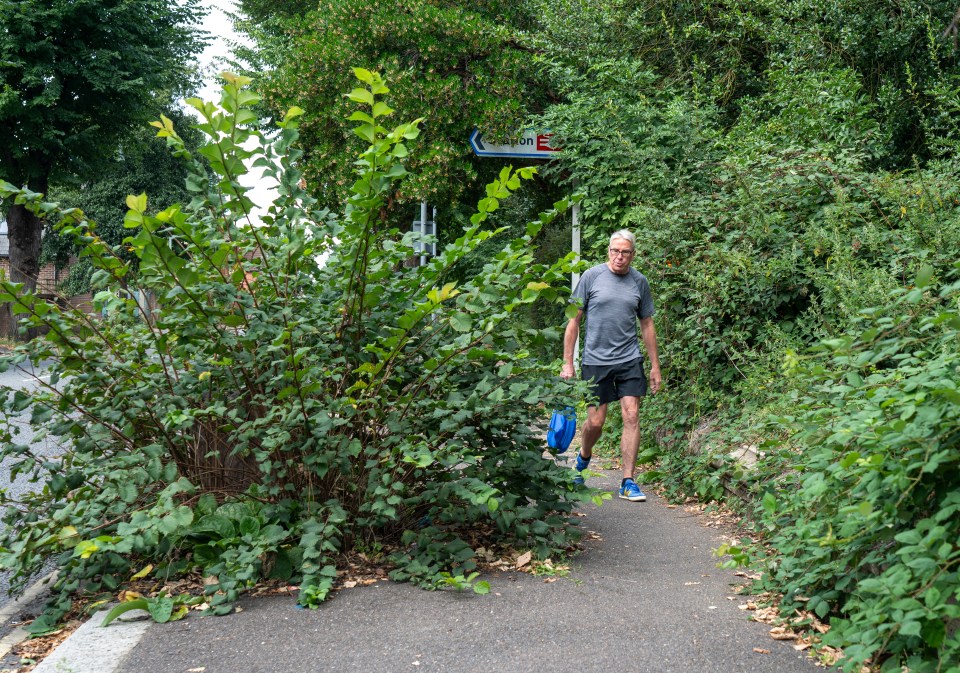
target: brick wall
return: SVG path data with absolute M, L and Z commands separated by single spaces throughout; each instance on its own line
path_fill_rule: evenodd
M 58 271 L 53 264 L 48 264 L 40 270 L 37 286 L 37 294 L 51 299 L 56 296 L 56 289 L 59 284 L 67 279 L 69 272 L 69 266 Z M 74 306 L 79 307 L 88 312 L 92 311 L 92 306 L 89 294 L 76 298 L 72 298 L 69 303 Z M 8 258 L 0 255 L 0 277 L 9 280 L 10 267 Z M 0 334 L 7 334 L 9 315 L 7 311 L 0 311 Z

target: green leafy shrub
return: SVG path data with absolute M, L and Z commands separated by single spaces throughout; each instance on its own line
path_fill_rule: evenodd
M 545 78 L 564 97 L 537 118 L 564 149 L 550 170 L 585 193 L 583 231 L 586 254 L 600 259 L 609 232 L 625 226 L 638 233 L 637 267 L 649 278 L 658 303 L 657 323 L 666 384 L 664 394 L 642 408 L 645 424 L 661 437 L 679 441 L 703 417 L 720 409 L 763 406 L 777 383 L 779 362 L 785 349 L 804 349 L 822 337 L 842 332 L 861 308 L 878 304 L 921 262 L 943 269 L 958 234 L 955 200 L 956 169 L 949 150 L 956 135 L 956 51 L 945 44 L 936 26 L 946 26 L 956 11 L 944 3 L 906 3 L 895 16 L 884 17 L 857 2 L 682 3 L 668 7 L 632 3 L 534 2 L 543 25 L 530 39 L 540 49 Z M 926 164 L 937 153 L 947 161 Z
M 81 186 L 52 186 L 46 196 L 63 205 L 80 208 L 88 218 L 97 223 L 97 235 L 113 246 L 119 246 L 129 232 L 122 226 L 126 213 L 125 197 L 130 194 L 149 193 L 153 205 L 190 201 L 191 196 L 186 188 L 187 167 L 162 144 L 158 142 L 152 129 L 146 125 L 129 130 L 114 158 L 98 171 L 96 181 Z M 57 290 L 68 298 L 89 291 L 89 278 L 94 270 L 88 260 L 70 262 L 78 251 L 72 236 L 58 234 L 54 231 L 47 231 L 43 238 L 40 264 L 53 263 L 59 269 L 70 268 L 67 280 L 60 284 Z M 189 125 L 194 119 L 184 110 L 173 108 L 164 112 L 175 124 L 187 147 L 193 152 L 205 138 Z M 134 259 L 131 252 L 124 259 Z
M 864 311 L 856 329 L 821 343 L 818 356 L 792 359 L 788 366 L 799 390 L 796 413 L 775 420 L 792 431 L 788 443 L 770 446 L 777 459 L 765 468 L 776 477 L 765 482 L 760 518 L 775 552 L 768 561 L 768 586 L 784 593 L 786 609 L 804 606 L 822 618 L 830 616 L 831 629 L 824 642 L 844 648 L 847 670 L 856 670 L 863 661 L 884 662 L 882 670 L 957 671 L 960 658 L 960 468 L 960 283 L 955 278 L 937 291 L 932 279 L 933 267 L 924 267 L 912 288 L 894 293 L 886 305 Z
M 714 160 L 711 151 L 715 135 L 711 107 L 697 107 L 675 87 L 660 84 L 655 74 L 638 62 L 622 59 L 603 59 L 584 72 L 573 72 L 556 65 L 565 101 L 552 106 L 537 118 L 538 126 L 551 129 L 564 152 L 548 172 L 559 180 L 576 185 L 585 195 L 582 211 L 584 249 L 605 260 L 607 240 L 612 232 L 626 225 L 630 212 L 656 211 L 679 193 L 698 193 L 709 188 L 708 175 L 699 164 Z
M 381 212 L 418 132 L 418 121 L 384 129 L 386 87 L 379 75 L 357 68 L 362 85 L 348 96 L 362 107 L 350 117 L 367 148 L 358 158 L 356 180 L 342 217 L 320 208 L 304 191 L 298 169 L 296 108 L 290 110 L 269 138 L 254 125 L 256 96 L 246 89 L 247 79 L 228 76 L 220 106 L 192 99 L 208 141 L 200 150 L 212 172 L 190 155 L 168 119 L 155 124 L 174 152 L 189 163 L 192 202 L 148 215 L 146 195 L 128 197 L 126 248 L 136 257 L 136 269 L 101 239 L 79 211 L 60 212 L 35 194 L 3 185 L 4 193 L 50 218 L 61 218 L 60 231 L 76 238 L 94 267 L 95 302 L 103 320 L 59 308 L 4 282 L 0 297 L 47 334 L 2 359 L 2 367 L 49 359 L 50 386 L 3 393 L 2 455 L 42 487 L 17 502 L 7 499 L 0 564 L 24 578 L 50 556 L 57 559 L 60 592 L 113 590 L 131 575 L 133 559 L 153 560 L 160 578 L 194 570 L 216 579 L 206 588 L 215 611 L 225 611 L 241 591 L 264 577 L 292 578 L 301 584 L 300 602 L 310 606 L 324 599 L 332 586 L 338 554 L 376 544 L 391 552 L 395 578 L 432 585 L 473 581 L 475 541 L 531 548 L 544 557 L 568 547 L 579 533 L 566 516 L 578 498 L 561 467 L 543 457 L 543 433 L 534 424 L 570 390 L 529 354 L 545 335 L 516 327 L 513 313 L 539 299 L 563 301 L 551 287 L 568 270 L 570 259 L 550 265 L 533 263 L 530 242 L 567 202 L 528 225 L 520 237 L 504 242 L 479 273 L 457 284 L 450 271 L 465 255 L 500 232 L 480 226 L 534 169 L 504 170 L 488 188 L 469 227 L 425 266 L 410 269 L 414 238 L 386 225 Z M 254 224 L 250 196 L 239 180 L 252 164 L 277 184 L 278 197 Z M 42 457 L 18 440 L 17 418 L 22 416 L 60 447 L 60 456 Z M 142 292 L 153 296 L 153 305 L 136 301 Z

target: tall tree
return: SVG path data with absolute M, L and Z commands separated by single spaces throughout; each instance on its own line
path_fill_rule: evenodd
M 364 0 L 329 0 L 304 15 L 305 2 L 264 3 L 259 0 L 242 0 L 242 9 L 253 21 L 244 28 L 263 43 L 276 60 L 273 70 L 260 84 L 268 106 L 279 111 L 294 103 L 307 110 L 301 127 L 306 181 L 331 202 L 344 202 L 353 179 L 355 153 L 363 142 L 354 135 L 347 120 L 353 105 L 341 94 L 351 86 L 351 65 L 380 71 L 391 83 L 391 104 L 398 118 L 428 118 L 418 144 L 426 151 L 409 162 L 410 175 L 398 185 L 394 203 L 427 200 L 449 209 L 462 200 L 475 201 L 471 189 L 483 186 L 485 173 L 499 170 L 503 164 L 491 159 L 476 160 L 467 142 L 472 129 L 479 126 L 486 135 L 512 136 L 523 126 L 528 114 L 541 108 L 548 95 L 536 84 L 531 52 L 519 42 L 523 30 L 533 25 L 530 16 L 519 4 L 497 0 L 467 3 L 448 0 L 383 0 L 375 4 Z M 287 31 L 278 49 L 277 31 Z
M 197 73 L 192 59 L 203 47 L 202 33 L 194 26 L 202 15 L 199 0 L 0 0 L 0 178 L 45 193 L 52 182 L 65 183 L 77 178 L 94 175 L 103 161 L 114 157 L 118 138 L 132 125 L 155 118 L 163 104 L 190 86 Z M 11 279 L 33 290 L 38 272 L 43 222 L 21 205 L 5 203 L 10 245 Z

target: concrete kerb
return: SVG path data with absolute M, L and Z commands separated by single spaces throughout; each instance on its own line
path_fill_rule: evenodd
M 33 669 L 35 673 L 110 673 L 119 667 L 128 653 L 134 648 L 152 623 L 146 611 L 132 610 L 114 621 L 107 629 L 99 627 L 112 605 L 93 615 L 61 643 Z M 56 580 L 58 571 L 53 571 L 33 584 L 20 596 L 0 608 L 0 618 L 5 622 L 16 616 L 19 611 L 42 596 Z M 17 645 L 30 637 L 24 629 L 17 627 L 0 641 L 0 660 Z
M 106 628 L 100 626 L 113 604 L 94 614 L 51 653 L 38 664 L 33 673 L 62 673 L 66 671 L 73 673 L 110 673 L 118 668 L 153 623 L 147 611 L 131 610 L 115 620 Z
M 7 623 L 13 618 L 26 606 L 32 603 L 42 596 L 57 579 L 57 571 L 54 571 L 34 582 L 22 595 L 0 607 L 0 623 Z M 0 659 L 6 656 L 13 647 L 29 637 L 28 633 L 20 627 L 16 627 L 0 641 Z

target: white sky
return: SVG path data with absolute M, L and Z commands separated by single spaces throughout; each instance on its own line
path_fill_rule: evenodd
M 234 0 L 208 0 L 209 11 L 202 24 L 202 28 L 210 33 L 210 42 L 200 57 L 201 66 L 204 72 L 204 85 L 196 95 L 204 101 L 219 102 L 221 82 L 216 76 L 227 67 L 217 61 L 230 55 L 232 42 L 246 41 L 246 37 L 235 33 L 231 22 L 225 12 L 236 12 L 237 8 Z M 256 205 L 262 208 L 271 203 L 275 195 L 271 181 L 263 180 L 259 170 L 253 169 L 241 182 L 246 186 L 255 187 L 248 195 Z M 189 106 L 187 111 L 194 112 Z M 258 220 L 255 212 L 254 219 Z
M 236 4 L 231 0 L 208 0 L 209 12 L 202 24 L 202 28 L 211 34 L 211 41 L 206 48 L 200 58 L 202 64 L 208 72 L 205 78 L 205 84 L 197 96 L 204 100 L 210 100 L 215 102 L 219 100 L 219 83 L 215 76 L 223 70 L 224 66 L 215 62 L 231 53 L 229 42 L 237 41 L 241 38 L 234 32 L 232 24 L 224 11 L 236 12 Z

